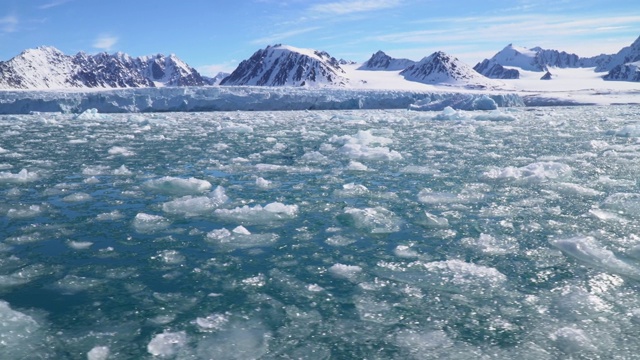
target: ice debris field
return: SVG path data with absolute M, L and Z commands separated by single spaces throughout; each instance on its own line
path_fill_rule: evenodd
M 422 111 L 394 110 L 107 114 L 89 110 L 80 116 L 63 114 L 0 115 L 0 351 L 3 359 L 607 359 L 633 359 L 640 354 L 640 242 L 639 234 L 640 108 L 631 106 L 520 108 L 478 111 Z

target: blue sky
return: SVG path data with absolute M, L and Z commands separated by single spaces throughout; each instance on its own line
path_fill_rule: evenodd
M 25 49 L 44 45 L 53 46 L 68 54 L 122 51 L 133 56 L 174 53 L 205 74 L 212 75 L 221 70 L 230 71 L 241 61 L 259 49 L 277 43 L 326 51 L 334 57 L 363 62 L 375 51 L 382 50 L 394 57 L 402 57 L 418 60 L 438 50 L 448 52 L 473 66 L 477 62 L 492 55 L 510 43 L 526 47 L 539 46 L 572 52 L 582 56 L 616 52 L 640 36 L 640 11 L 636 0 L 622 1 L 570 0 L 339 0 L 317 1 L 286 0 L 0 0 L 0 60 L 8 60 Z

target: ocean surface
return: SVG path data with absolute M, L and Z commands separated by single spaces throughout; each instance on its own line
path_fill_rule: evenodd
M 0 359 L 640 359 L 640 107 L 613 107 L 513 108 L 490 111 L 421 112 L 398 110 L 107 114 L 88 111 L 78 116 L 64 114 L 4 115 L 0 121 Z

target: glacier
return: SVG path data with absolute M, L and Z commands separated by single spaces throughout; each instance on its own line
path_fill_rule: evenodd
M 524 106 L 524 99 L 517 94 L 500 92 L 488 94 L 471 92 L 443 91 L 439 92 L 318 88 L 225 86 L 223 87 L 174 87 L 107 90 L 73 91 L 0 91 L 0 114 L 27 114 L 37 112 L 81 113 L 93 109 L 100 113 L 186 112 L 203 111 L 267 111 L 292 110 L 406 109 L 415 104 L 417 109 L 428 110 L 441 110 L 448 106 L 463 110 L 485 110 L 487 105 L 487 98 L 491 99 L 491 107 L 513 107 Z

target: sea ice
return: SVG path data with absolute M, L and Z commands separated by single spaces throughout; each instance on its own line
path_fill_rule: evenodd
M 0 300 L 0 352 L 5 359 L 18 359 L 25 358 L 25 354 L 33 355 L 38 358 L 41 354 L 32 353 L 33 349 L 40 346 L 39 342 L 43 341 L 40 324 L 32 317 L 16 310 L 12 309 L 6 301 Z
M 163 204 L 162 208 L 164 212 L 172 214 L 180 214 L 188 217 L 208 214 L 228 200 L 228 198 L 223 187 L 219 186 L 206 196 L 193 196 L 189 195 L 172 200 Z
M 338 263 L 331 266 L 328 270 L 330 273 L 337 277 L 344 278 L 351 280 L 355 279 L 356 276 L 362 271 L 362 267 L 353 265 L 347 265 Z
M 160 334 L 156 334 L 147 345 L 147 350 L 151 355 L 156 356 L 167 357 L 176 355 L 187 343 L 187 336 L 185 331 L 173 332 L 166 332 L 166 331 Z
M 603 270 L 612 272 L 616 274 L 625 275 L 636 279 L 640 279 L 640 268 L 620 259 L 611 251 L 604 248 L 597 242 L 595 238 L 588 236 L 579 236 L 577 237 L 562 239 L 555 239 L 550 241 L 551 245 L 557 248 L 567 255 L 596 268 Z
M 170 221 L 168 219 L 158 215 L 154 215 L 145 213 L 138 213 L 135 217 L 132 224 L 135 230 L 141 233 L 150 233 L 166 229 L 170 225 Z
M 144 183 L 144 187 L 150 190 L 169 195 L 178 195 L 176 196 L 191 195 L 206 192 L 212 187 L 211 183 L 205 180 L 197 179 L 192 177 L 187 179 L 167 176 L 157 179 L 149 180 Z
M 265 206 L 257 205 L 253 207 L 245 206 L 232 209 L 215 209 L 214 214 L 221 219 L 228 221 L 232 221 L 244 224 L 263 224 L 295 218 L 298 212 L 298 205 L 288 205 L 278 202 L 274 202 L 266 205 Z
M 400 230 L 400 226 L 402 222 L 394 213 L 387 209 L 382 207 L 366 208 L 362 209 L 347 207 L 339 217 L 342 222 L 355 228 L 369 233 L 376 234 L 392 233 Z
M 242 226 L 238 226 L 231 231 L 224 228 L 210 231 L 206 236 L 207 241 L 216 245 L 222 250 L 228 251 L 232 251 L 236 249 L 240 249 L 269 246 L 277 242 L 279 237 L 277 234 L 269 233 L 254 234 Z
M 109 347 L 105 346 L 96 346 L 90 350 L 87 354 L 87 360 L 108 360 L 110 354 L 110 350 Z
M 488 179 L 520 181 L 527 183 L 532 183 L 543 182 L 548 180 L 563 179 L 572 175 L 572 170 L 570 166 L 566 164 L 555 162 L 535 162 L 523 167 L 515 168 L 517 167 L 495 168 L 484 173 L 484 177 Z
M 0 183 L 26 183 L 35 181 L 39 179 L 38 173 L 29 171 L 27 169 L 23 169 L 16 174 L 9 172 L 0 172 Z

